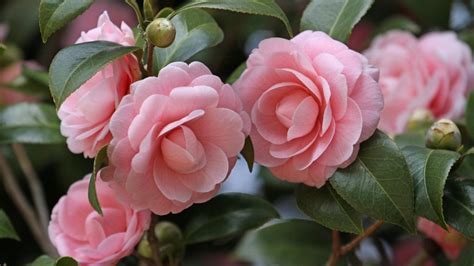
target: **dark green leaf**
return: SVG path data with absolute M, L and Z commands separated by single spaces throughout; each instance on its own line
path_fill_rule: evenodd
M 0 84 L 1 85 L 6 88 L 17 91 L 21 93 L 38 97 L 43 98 L 50 98 L 49 88 L 48 73 L 44 71 L 38 70 L 29 69 L 24 66 L 22 72 L 23 73 L 9 84 Z
M 420 33 L 421 29 L 420 26 L 408 18 L 404 16 L 399 15 L 395 15 L 395 16 L 389 18 L 383 21 L 383 23 L 378 27 L 377 28 L 374 34 L 375 35 L 377 35 L 385 33 L 392 30 L 401 30 L 410 32 L 416 34 Z
M 330 233 L 322 227 L 312 221 L 302 220 L 289 220 L 264 227 L 246 234 L 239 244 L 236 250 L 236 258 L 250 262 L 254 265 L 303 266 L 325 265 L 331 253 L 331 240 Z
M 420 132 L 408 132 L 410 133 L 405 133 L 398 135 L 394 136 L 394 140 L 399 147 L 403 148 L 407 146 L 416 146 L 425 147 L 425 134 Z
M 461 160 L 462 160 L 457 170 L 457 174 L 460 176 L 467 178 L 474 178 L 474 148 L 472 148 L 465 153 L 464 153 Z
M 356 211 L 336 193 L 332 187 L 328 184 L 319 189 L 313 187 L 309 187 L 302 184 L 298 186 L 296 193 L 296 198 L 298 206 L 302 211 L 322 225 L 334 230 L 358 234 L 363 234 L 362 218 L 361 214 Z
M 251 140 L 249 136 L 245 140 L 245 144 L 243 150 L 240 152 L 247 163 L 248 168 L 251 173 L 253 169 L 253 167 L 255 154 L 254 156 L 254 148 Z
M 182 213 L 188 218 L 187 223 L 184 228 L 186 244 L 190 244 L 208 241 L 235 236 L 246 231 L 260 226 L 274 218 L 278 218 L 279 215 L 272 205 L 259 197 L 238 193 L 227 193 L 219 195 L 207 202 L 193 207 Z
M 450 15 L 452 3 L 452 0 L 402 0 L 403 4 L 416 16 L 417 20 L 421 21 L 425 25 L 430 26 L 443 27 L 447 28 L 449 25 Z
M 245 71 L 246 67 L 246 62 L 245 62 L 241 64 L 238 68 L 233 71 L 226 81 L 226 83 L 231 84 L 232 84 L 239 79 L 243 72 Z
M 330 179 L 330 183 L 342 198 L 358 211 L 383 221 L 399 225 L 410 232 L 415 232 L 414 202 L 413 181 L 404 157 L 397 145 L 386 135 L 378 130 L 370 139 L 361 144 L 360 150 L 356 161 L 350 166 L 344 169 L 339 169 Z
M 161 9 L 156 16 L 156 18 L 162 18 L 167 17 L 173 13 L 174 11 L 175 10 L 169 7 L 164 7 L 166 8 Z
M 140 48 L 137 47 L 122 46 L 115 43 L 100 41 L 77 44 L 63 49 L 55 56 L 50 67 L 50 87 L 52 96 L 57 108 L 58 108 L 67 97 L 106 65 L 112 61 Z
M 0 43 L 0 57 L 6 50 L 6 46 L 2 43 Z
M 31 266 L 54 266 L 55 264 L 55 260 L 52 258 L 46 255 L 42 255 L 33 261 L 30 265 Z
M 474 258 L 473 253 L 474 255 L 474 243 L 470 242 L 463 248 L 463 249 L 461 253 L 454 263 L 452 263 L 451 266 L 463 266 L 474 265 Z
M 57 117 L 55 109 L 52 105 L 37 103 L 22 103 L 9 106 L 0 109 L 0 143 L 20 143 L 43 144 L 63 143 L 65 141 L 64 137 L 60 134 L 59 125 L 59 120 Z
M 447 228 L 443 213 L 443 203 L 442 199 L 444 194 L 444 187 L 448 176 L 452 167 L 460 157 L 459 153 L 445 150 L 433 150 L 421 147 L 409 146 L 402 150 L 405 156 L 411 173 L 414 179 L 415 193 L 415 211 L 417 215 L 422 216 L 436 223 L 447 230 Z
M 444 200 L 444 212 L 445 218 L 448 224 L 461 233 L 472 240 L 474 236 L 474 180 L 470 179 L 463 180 L 457 180 L 448 182 Z
M 374 0 L 333 0 L 329 1 L 325 0 L 312 0 L 304 12 L 301 22 L 301 31 L 306 30 L 321 31 L 325 32 L 332 37 L 343 42 L 347 40 L 353 28 L 365 14 L 374 2 Z
M 278 5 L 274 0 L 206 0 L 192 0 L 187 4 L 182 7 L 176 11 L 176 13 L 195 8 L 205 8 L 225 10 L 235 12 L 258 15 L 268 16 L 276 18 L 283 22 L 291 38 L 293 34 L 288 18 L 284 12 Z
M 63 27 L 79 15 L 89 8 L 93 1 L 94 0 L 41 0 L 39 8 L 39 24 L 43 42 L 46 42 L 49 37 L 55 32 Z
M 104 146 L 98 153 L 94 159 L 93 170 L 89 183 L 88 192 L 88 196 L 89 202 L 94 209 L 101 215 L 103 215 L 99 200 L 97 196 L 96 187 L 96 177 L 98 172 L 103 164 L 107 158 L 107 146 Z
M 78 263 L 71 257 L 61 257 L 56 261 L 55 266 L 78 266 Z
M 20 241 L 20 239 L 15 230 L 10 220 L 4 211 L 0 209 L 0 238 L 6 238 L 13 239 L 19 241 Z
M 474 139 L 474 92 L 471 92 L 469 96 L 465 114 L 466 118 L 466 128 L 470 136 Z
M 166 48 L 161 48 L 155 47 L 154 51 L 155 61 L 155 70 L 159 70 L 171 62 L 180 61 L 185 61 L 204 49 L 215 46 L 223 41 L 224 35 L 221 29 L 212 17 L 206 12 L 202 10 L 188 10 L 183 12 L 182 12 L 171 20 L 176 29 L 176 35 L 175 40 L 172 45 Z

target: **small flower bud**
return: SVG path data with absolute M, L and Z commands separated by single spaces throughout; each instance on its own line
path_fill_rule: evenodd
M 412 114 L 408 121 L 407 127 L 408 131 L 423 131 L 430 127 L 435 121 L 432 112 L 426 109 L 416 109 Z
M 171 21 L 165 18 L 157 18 L 148 25 L 146 29 L 146 33 L 149 41 L 154 45 L 161 48 L 166 48 L 172 44 L 175 38 L 176 34 L 176 30 Z
M 140 255 L 145 258 L 152 258 L 153 254 L 149 241 L 147 239 L 146 235 L 145 235 L 139 244 L 137 250 Z
M 450 120 L 446 119 L 441 119 L 433 124 L 431 128 L 428 131 L 426 135 L 426 147 L 434 149 L 443 149 L 457 151 L 460 147 L 462 143 L 462 137 L 460 132 L 458 128 L 455 123 Z
M 175 224 L 168 222 L 161 222 L 156 224 L 154 228 L 154 232 L 159 244 L 160 248 L 160 254 L 164 257 L 181 257 L 184 253 L 184 239 L 181 231 Z

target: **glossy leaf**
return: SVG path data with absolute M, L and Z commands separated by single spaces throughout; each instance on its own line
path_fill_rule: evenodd
M 474 236 L 474 179 L 465 179 L 463 180 L 457 180 L 448 182 L 444 200 L 444 213 L 447 223 L 452 227 L 472 240 Z
M 39 22 L 40 30 L 43 42 L 46 42 L 49 37 L 55 32 L 63 27 L 79 15 L 89 8 L 93 1 L 94 0 L 41 0 L 39 8 Z
M 246 62 L 244 62 L 235 69 L 227 79 L 225 83 L 232 84 L 239 79 L 242 74 L 245 70 L 247 66 L 246 67 Z
M 97 194 L 96 189 L 96 177 L 98 172 L 103 164 L 107 158 L 107 146 L 104 146 L 98 153 L 94 159 L 93 167 L 93 171 L 89 182 L 88 191 L 88 196 L 89 202 L 94 209 L 95 210 L 101 215 L 103 215 L 103 214 Z
M 187 218 L 187 223 L 184 227 L 185 240 L 187 244 L 197 243 L 235 236 L 246 231 L 260 226 L 272 219 L 280 217 L 272 205 L 259 197 L 238 193 L 227 193 L 219 195 L 207 202 L 199 205 L 194 206 L 183 213 Z
M 461 253 L 457 259 L 450 265 L 453 266 L 461 266 L 474 265 L 474 255 L 473 257 L 474 251 L 474 243 L 472 242 L 466 244 Z
M 62 257 L 58 259 L 57 259 L 55 263 L 55 266 L 78 266 L 78 263 L 71 257 Z
M 251 173 L 253 169 L 254 161 L 255 157 L 253 144 L 249 136 L 245 140 L 245 144 L 242 151 L 241 152 L 242 157 L 244 158 L 247 164 L 249 170 Z
M 459 167 L 457 170 L 457 174 L 460 176 L 467 178 L 474 178 L 474 148 L 472 148 L 463 154 Z
M 362 234 L 364 230 L 362 224 L 362 215 L 353 209 L 348 203 L 343 200 L 329 184 L 328 184 L 319 189 L 303 185 L 299 185 L 296 192 L 296 198 L 298 206 L 301 210 L 320 224 L 334 230 L 358 234 Z
M 460 157 L 459 153 L 445 150 L 433 150 L 421 147 L 410 146 L 403 149 L 410 171 L 414 179 L 415 195 L 415 211 L 417 215 L 422 216 L 436 223 L 447 230 L 447 228 L 443 213 L 443 203 L 442 199 L 444 194 L 444 189 L 446 181 L 452 167 Z
M 399 135 L 395 135 L 394 140 L 399 147 L 403 148 L 407 146 L 416 146 L 425 147 L 425 134 L 421 132 L 407 132 L 409 133 L 404 133 Z
M 415 232 L 414 201 L 413 182 L 407 164 L 403 155 L 395 143 L 388 136 L 378 130 L 370 139 L 361 144 L 360 150 L 357 158 L 353 164 L 344 169 L 340 169 L 329 179 L 331 184 L 341 197 L 347 201 L 352 207 L 361 213 L 366 214 L 376 219 L 399 225 L 410 232 Z
M 11 222 L 9 218 L 6 213 L 2 210 L 0 208 L 0 239 L 5 238 L 13 239 L 19 241 L 20 241 L 20 239 Z
M 306 30 L 321 31 L 325 32 L 332 37 L 343 42 L 347 40 L 353 28 L 365 14 L 374 2 L 374 0 L 333 0 L 329 1 L 325 0 L 312 0 L 304 12 L 301 22 L 301 31 Z
M 122 46 L 116 43 L 101 41 L 95 41 L 78 44 L 62 49 L 55 57 L 52 62 L 50 68 L 50 90 L 57 109 L 67 97 L 106 65 L 112 61 L 125 55 L 133 52 L 139 49 L 138 47 Z
M 206 0 L 192 0 L 187 4 L 182 7 L 176 11 L 176 13 L 195 8 L 204 8 L 225 10 L 229 11 L 249 14 L 258 15 L 268 16 L 276 18 L 283 22 L 291 38 L 293 34 L 288 18 L 284 12 L 278 5 L 274 0 Z
M 56 260 L 46 255 L 42 255 L 30 264 L 30 266 L 78 266 L 78 263 L 71 257 L 63 257 L 59 258 Z
M 235 254 L 237 258 L 249 262 L 253 265 L 304 266 L 325 265 L 331 253 L 331 237 L 329 232 L 315 222 L 306 220 L 288 220 L 264 227 L 252 232 L 247 233 L 238 245 Z
M 0 143 L 19 143 L 42 144 L 49 144 L 62 143 L 65 141 L 64 137 L 60 134 L 59 125 L 59 121 L 54 108 L 52 105 L 37 103 L 22 103 L 9 106 L 0 109 Z
M 404 7 L 413 13 L 415 17 L 425 25 L 429 26 L 444 27 L 448 27 L 449 25 L 450 16 L 452 3 L 452 0 L 402 0 L 401 2 L 406 6 Z
M 471 92 L 469 96 L 465 114 L 466 118 L 466 128 L 470 136 L 474 139 L 474 92 Z
M 166 48 L 161 48 L 155 47 L 154 51 L 155 63 L 155 69 L 156 71 L 162 68 L 171 62 L 180 61 L 186 61 L 194 55 L 207 48 L 213 47 L 222 42 L 224 36 L 223 32 L 211 15 L 202 10 L 187 10 L 177 15 L 171 20 L 176 29 L 176 36 L 172 45 Z

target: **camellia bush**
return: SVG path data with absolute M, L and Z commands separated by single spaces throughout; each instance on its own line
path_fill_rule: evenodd
M 374 4 L 374 0 L 311 0 L 297 18 L 301 20 L 298 29 L 275 0 L 190 0 L 174 8 L 165 6 L 166 1 L 124 0 L 136 16 L 137 25 L 115 24 L 107 10 L 96 18 L 96 27 L 83 29 L 75 43 L 60 50 L 50 64 L 48 73 L 38 65 L 13 60 L 14 48 L 7 43 L 0 45 L 0 94 L 3 106 L 0 113 L 0 165 L 3 187 L 10 200 L 6 206 L 16 208 L 31 234 L 44 254 L 30 265 L 280 265 L 474 265 L 474 124 L 474 67 L 470 45 L 474 43 L 474 35 L 468 26 L 447 30 L 451 1 L 402 0 L 409 16 L 388 17 L 378 28 L 359 23 Z M 282 36 L 262 38 L 245 61 L 225 81 L 197 58 L 197 54 L 222 42 L 226 33 L 212 17 L 222 12 L 265 16 L 280 23 Z M 42 184 L 24 146 L 65 143 L 71 153 L 90 158 L 89 174 L 73 177 L 75 181 L 49 212 Z M 38 7 L 40 33 L 43 42 L 66 31 L 59 31 L 95 4 L 93 0 L 41 0 Z M 245 161 L 250 171 L 258 169 L 271 189 L 263 195 L 218 192 L 239 160 Z M 289 194 L 300 211 L 299 216 L 282 215 L 271 197 L 279 193 Z M 15 223 L 0 209 L 0 237 L 19 241 Z M 366 30 L 361 51 L 345 44 Z M 30 193 L 26 195 L 15 176 L 18 171 L 23 172 Z M 470 1 L 457 1 L 457 5 L 472 6 Z M 216 54 L 225 58 L 227 51 L 220 50 Z M 207 261 L 201 252 L 214 257 Z M 10 24 L 10 31 L 22 31 Z M 45 150 L 39 157 L 49 157 Z M 61 163 L 68 167 L 67 157 Z

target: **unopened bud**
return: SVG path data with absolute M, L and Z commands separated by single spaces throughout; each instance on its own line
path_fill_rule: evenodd
M 176 34 L 176 30 L 171 21 L 165 18 L 157 18 L 148 25 L 146 29 L 146 34 L 149 41 L 154 45 L 161 48 L 165 48 L 171 45 L 175 38 Z
M 431 128 L 428 131 L 426 135 L 426 147 L 434 149 L 443 149 L 457 151 L 461 147 L 462 143 L 462 137 L 460 132 L 458 128 L 453 121 L 446 119 L 441 119 L 433 124 Z
M 435 121 L 432 112 L 426 109 L 416 109 L 412 114 L 408 121 L 407 127 L 408 131 L 419 131 L 423 130 L 423 131 L 430 127 L 434 122 Z
M 140 255 L 145 258 L 152 258 L 153 254 L 149 241 L 147 239 L 146 235 L 145 235 L 139 244 L 137 250 Z
M 175 224 L 168 222 L 161 222 L 156 224 L 154 228 L 154 232 L 159 244 L 160 248 L 160 254 L 166 257 L 181 257 L 184 252 L 184 239 L 181 231 Z

